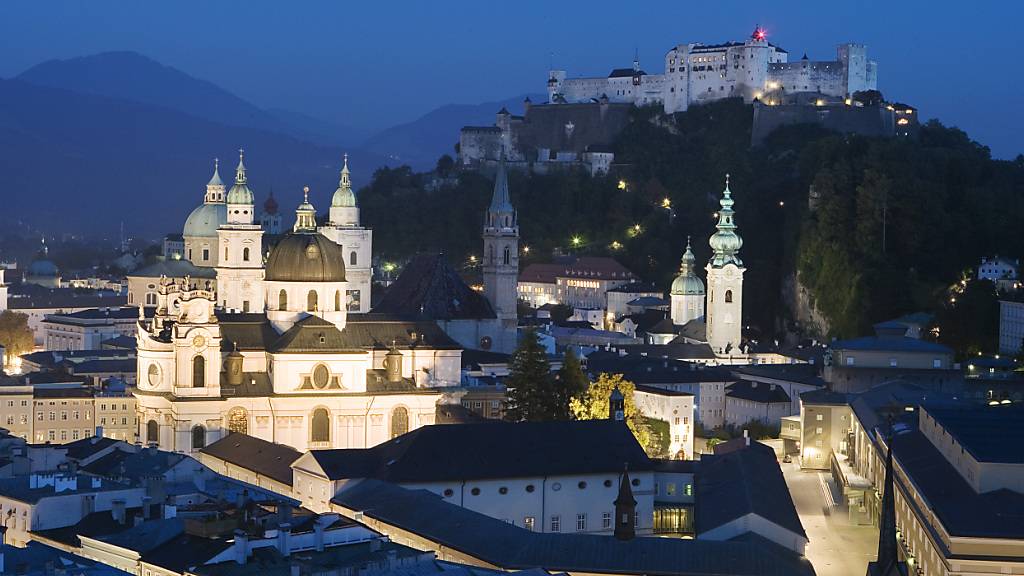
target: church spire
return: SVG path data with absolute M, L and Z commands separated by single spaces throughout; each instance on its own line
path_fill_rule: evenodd
M 628 474 L 628 466 L 625 466 L 620 479 L 619 489 L 617 497 L 614 501 L 615 513 L 614 535 L 617 540 L 632 540 L 635 536 L 636 502 L 631 489 L 631 481 Z
M 235 185 L 243 185 L 247 183 L 246 170 L 244 163 L 244 149 L 239 149 L 239 162 L 236 168 L 236 172 Z
M 722 197 L 719 202 L 718 221 L 716 225 L 716 232 L 710 237 L 709 244 L 713 251 L 712 259 L 709 264 L 713 267 L 719 268 L 733 262 L 737 266 L 742 266 L 742 261 L 737 254 L 742 245 L 742 239 L 736 232 L 737 227 L 734 222 L 733 201 L 729 184 L 729 176 L 727 173 Z
M 210 186 L 222 186 L 224 185 L 219 174 L 219 159 L 214 157 L 214 171 L 212 176 L 210 180 L 207 185 Z
M 507 176 L 505 156 L 504 150 L 498 165 L 491 203 L 489 209 L 492 212 L 510 212 L 514 211 L 510 199 Z

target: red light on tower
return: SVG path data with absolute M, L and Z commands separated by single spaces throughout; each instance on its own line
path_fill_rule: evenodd
M 752 35 L 752 39 L 759 41 L 764 41 L 767 36 L 766 30 L 758 25 Z

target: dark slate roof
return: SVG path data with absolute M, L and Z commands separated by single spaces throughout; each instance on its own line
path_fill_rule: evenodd
M 124 350 L 73 350 L 71 351 L 43 351 L 26 354 L 21 356 L 22 359 L 45 368 L 54 368 L 63 361 L 82 362 L 91 360 L 110 359 L 125 359 L 134 357 L 134 352 L 128 352 Z M 135 341 L 134 336 L 131 341 Z
M 288 485 L 292 485 L 292 473 L 291 464 L 303 454 L 289 446 L 270 442 L 244 434 L 233 432 L 223 438 L 201 449 L 200 452 L 247 469 L 252 470 L 269 478 Z
M 761 403 L 789 403 L 791 399 L 781 386 L 744 380 L 740 380 L 727 387 L 727 396 L 734 398 L 746 400 Z
M 846 340 L 842 340 L 831 343 L 830 347 L 835 350 L 872 351 L 913 352 L 919 353 L 952 354 L 952 350 L 946 346 L 932 342 L 903 336 L 899 337 L 888 336 L 884 337 L 872 336 L 867 336 Z
M 608 290 L 608 292 L 624 293 L 629 294 L 663 294 L 663 292 L 651 284 L 642 282 L 632 282 L 627 284 L 615 287 Z
M 186 276 L 197 278 L 212 279 L 216 277 L 216 272 L 214 268 L 210 267 L 198 267 L 188 260 L 184 259 L 171 259 L 157 262 L 139 269 L 127 274 L 128 277 L 158 278 L 164 276 L 171 278 L 182 278 Z
M 981 462 L 1016 464 L 1024 464 L 1024 430 L 1021 426 L 1024 421 L 1024 407 L 1017 405 L 940 407 L 925 406 L 926 411 L 976 459 Z
M 657 325 L 665 321 L 667 313 L 663 310 L 655 309 L 646 309 L 642 312 L 637 314 L 631 314 L 622 319 L 618 320 L 620 322 L 627 318 L 631 319 L 636 326 L 637 332 L 650 332 L 652 326 Z
M 624 541 L 602 535 L 533 532 L 445 501 L 438 496 L 424 490 L 409 490 L 381 481 L 365 480 L 339 492 L 332 502 L 447 547 L 507 570 L 542 568 L 550 572 L 606 574 L 644 574 L 652 576 L 706 576 L 714 574 L 728 574 L 738 576 L 811 576 L 815 572 L 805 558 L 761 538 L 753 538 L 743 542 L 727 542 L 648 537 L 640 537 Z
M 670 303 L 669 301 L 661 297 L 649 296 L 642 296 L 627 302 L 627 306 L 642 307 L 647 307 L 664 306 Z
M 135 453 L 131 453 L 119 450 L 115 450 L 84 466 L 83 471 L 99 476 L 137 480 L 147 477 L 163 475 L 187 457 L 181 454 L 146 448 Z
M 101 342 L 101 346 L 111 349 L 124 350 L 135 350 L 137 347 L 137 339 L 133 336 L 120 335 L 113 338 L 108 339 Z
M 84 459 L 96 453 L 116 444 L 123 443 L 122 441 L 104 437 L 98 437 L 94 436 L 92 437 L 83 439 L 64 444 L 61 447 L 67 450 L 67 456 L 69 459 L 80 460 Z M 125 447 L 129 446 L 124 442 Z
M 110 291 L 96 291 L 67 288 L 47 288 L 31 284 L 22 284 L 10 287 L 9 294 L 8 307 L 14 310 L 37 309 L 47 309 L 88 308 L 124 306 L 127 302 L 127 295 L 117 295 Z
M 184 533 L 179 533 L 172 538 L 162 541 L 158 546 L 152 547 L 141 555 L 141 561 L 178 573 L 193 572 L 195 568 L 201 566 L 234 544 L 226 538 L 205 538 Z
M 694 341 L 705 342 L 707 341 L 706 329 L 706 322 L 702 319 L 693 319 L 683 325 L 680 329 L 679 333 L 681 337 L 684 337 Z
M 609 78 L 631 77 L 635 75 L 646 75 L 646 72 L 642 70 L 636 71 L 631 68 L 618 68 L 612 70 L 609 74 Z
M 508 364 L 511 360 L 511 355 L 492 351 L 474 350 L 464 350 L 462 354 L 462 365 L 464 369 L 480 369 L 481 364 Z
M 495 312 L 486 297 L 470 288 L 449 264 L 443 255 L 422 254 L 415 257 L 406 265 L 401 274 L 388 289 L 372 312 L 390 314 L 412 319 L 438 320 L 481 319 L 496 318 Z
M 817 386 L 825 386 L 825 381 L 819 376 L 820 366 L 811 364 L 757 364 L 755 365 L 745 365 L 733 367 L 732 372 L 739 378 L 745 377 L 764 378 Z
M 274 331 L 264 314 L 229 314 L 218 312 L 217 317 L 220 324 L 222 337 L 222 350 L 231 351 L 236 344 L 239 350 L 265 350 L 278 338 L 278 334 Z
M 637 384 L 635 384 L 635 389 L 638 391 L 656 395 L 667 396 L 693 396 L 693 394 L 688 392 L 674 390 L 656 386 L 652 386 Z
M 135 373 L 137 369 L 137 363 L 135 359 L 99 359 L 76 363 L 65 361 L 68 368 L 69 372 L 79 375 L 86 374 L 129 373 Z
M 495 420 L 489 420 L 460 404 L 439 404 L 436 405 L 435 414 L 435 424 L 464 424 L 475 423 L 498 422 Z
M 850 398 L 847 394 L 836 392 L 823 388 L 822 389 L 805 392 L 800 395 L 801 402 L 806 404 L 825 405 L 844 405 L 849 403 Z
M 631 470 L 648 470 L 652 465 L 643 450 L 624 423 L 607 420 L 586 421 L 530 422 L 511 423 L 505 422 L 425 426 L 369 449 L 316 450 L 310 453 L 330 478 L 375 478 L 391 482 L 422 482 L 620 472 L 626 463 Z
M 647 329 L 646 332 L 652 334 L 676 334 L 676 327 L 670 317 L 664 317 L 663 319 Z
M 751 513 L 755 514 L 789 531 L 807 538 L 774 452 L 770 447 L 757 442 L 751 442 L 750 446 L 723 454 L 701 455 L 700 472 L 695 479 L 695 526 L 698 537 L 702 534 Z
M 612 351 L 599 350 L 587 355 L 586 370 L 590 374 L 604 373 L 620 373 L 636 384 L 662 384 L 708 382 L 731 382 L 737 379 L 726 369 L 720 368 L 708 368 L 701 365 L 676 360 L 672 357 L 664 358 L 653 353 L 646 356 L 635 354 L 620 355 Z M 664 348 L 651 346 L 650 348 Z
M 57 314 L 53 315 L 63 321 L 70 320 L 96 320 L 109 319 L 114 320 L 137 319 L 139 312 L 137 307 L 131 306 L 121 306 L 123 307 L 101 308 L 91 308 L 70 313 Z
M 36 488 L 30 488 L 30 477 L 26 475 L 16 477 L 0 479 L 0 494 L 27 503 L 35 503 L 45 498 L 57 495 L 53 485 Z M 84 475 L 76 475 L 76 492 L 85 494 L 128 489 L 132 486 L 107 480 L 103 480 L 100 487 L 96 488 L 91 487 L 94 478 Z
M 951 535 L 965 537 L 1024 539 L 1024 494 L 1004 489 L 978 494 L 922 433 L 915 431 L 894 437 L 892 443 L 894 458 L 898 465 L 910 478 L 914 487 Z

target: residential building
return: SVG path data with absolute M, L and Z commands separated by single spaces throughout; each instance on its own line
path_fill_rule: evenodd
M 96 350 L 100 348 L 103 341 L 120 336 L 134 335 L 135 327 L 139 317 L 139 310 L 135 307 L 93 308 L 70 313 L 47 314 L 41 324 L 44 331 L 44 345 L 47 350 L 61 351 L 76 350 Z
M 523 269 L 519 276 L 518 293 L 519 298 L 535 308 L 546 304 L 563 304 L 572 308 L 607 310 L 606 294 L 609 290 L 636 282 L 636 276 L 611 257 L 564 257 L 551 264 L 532 264 Z
M 728 386 L 725 397 L 725 423 L 730 426 L 741 427 L 750 422 L 759 422 L 767 426 L 776 426 L 781 425 L 781 418 L 791 415 L 792 402 L 790 397 L 782 387 L 772 383 L 765 383 L 747 380 L 738 380 Z

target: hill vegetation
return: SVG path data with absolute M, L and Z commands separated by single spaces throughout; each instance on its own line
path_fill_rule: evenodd
M 1024 249 L 1019 223 L 1024 222 L 1024 159 L 998 161 L 961 131 L 932 121 L 922 126 L 918 140 L 880 139 L 838 135 L 807 125 L 780 129 L 757 148 L 749 147 L 752 109 L 738 101 L 721 101 L 667 117 L 652 109 L 639 109 L 615 146 L 617 165 L 610 176 L 591 177 L 577 170 L 545 175 L 511 174 L 510 189 L 519 214 L 523 243 L 530 248 L 521 265 L 548 259 L 553 249 L 614 256 L 645 279 L 666 287 L 677 268 L 688 234 L 699 262 L 710 256 L 707 244 L 725 177 L 729 172 L 746 267 L 745 316 L 751 336 L 769 338 L 795 334 L 844 337 L 865 333 L 872 323 L 914 311 L 942 312 L 949 304 L 948 288 L 985 254 L 1021 255 Z M 401 259 L 419 250 L 444 250 L 451 260 L 471 266 L 471 256 L 480 251 L 479 228 L 492 184 L 490 178 L 471 172 L 461 173 L 457 184 L 425 191 L 430 176 L 402 167 L 379 170 L 360 196 L 365 222 L 374 227 L 377 247 L 387 258 Z M 807 290 L 814 310 L 827 321 L 824 335 L 797 321 L 808 313 L 795 305 L 794 278 Z M 983 314 L 991 315 L 991 296 Z

